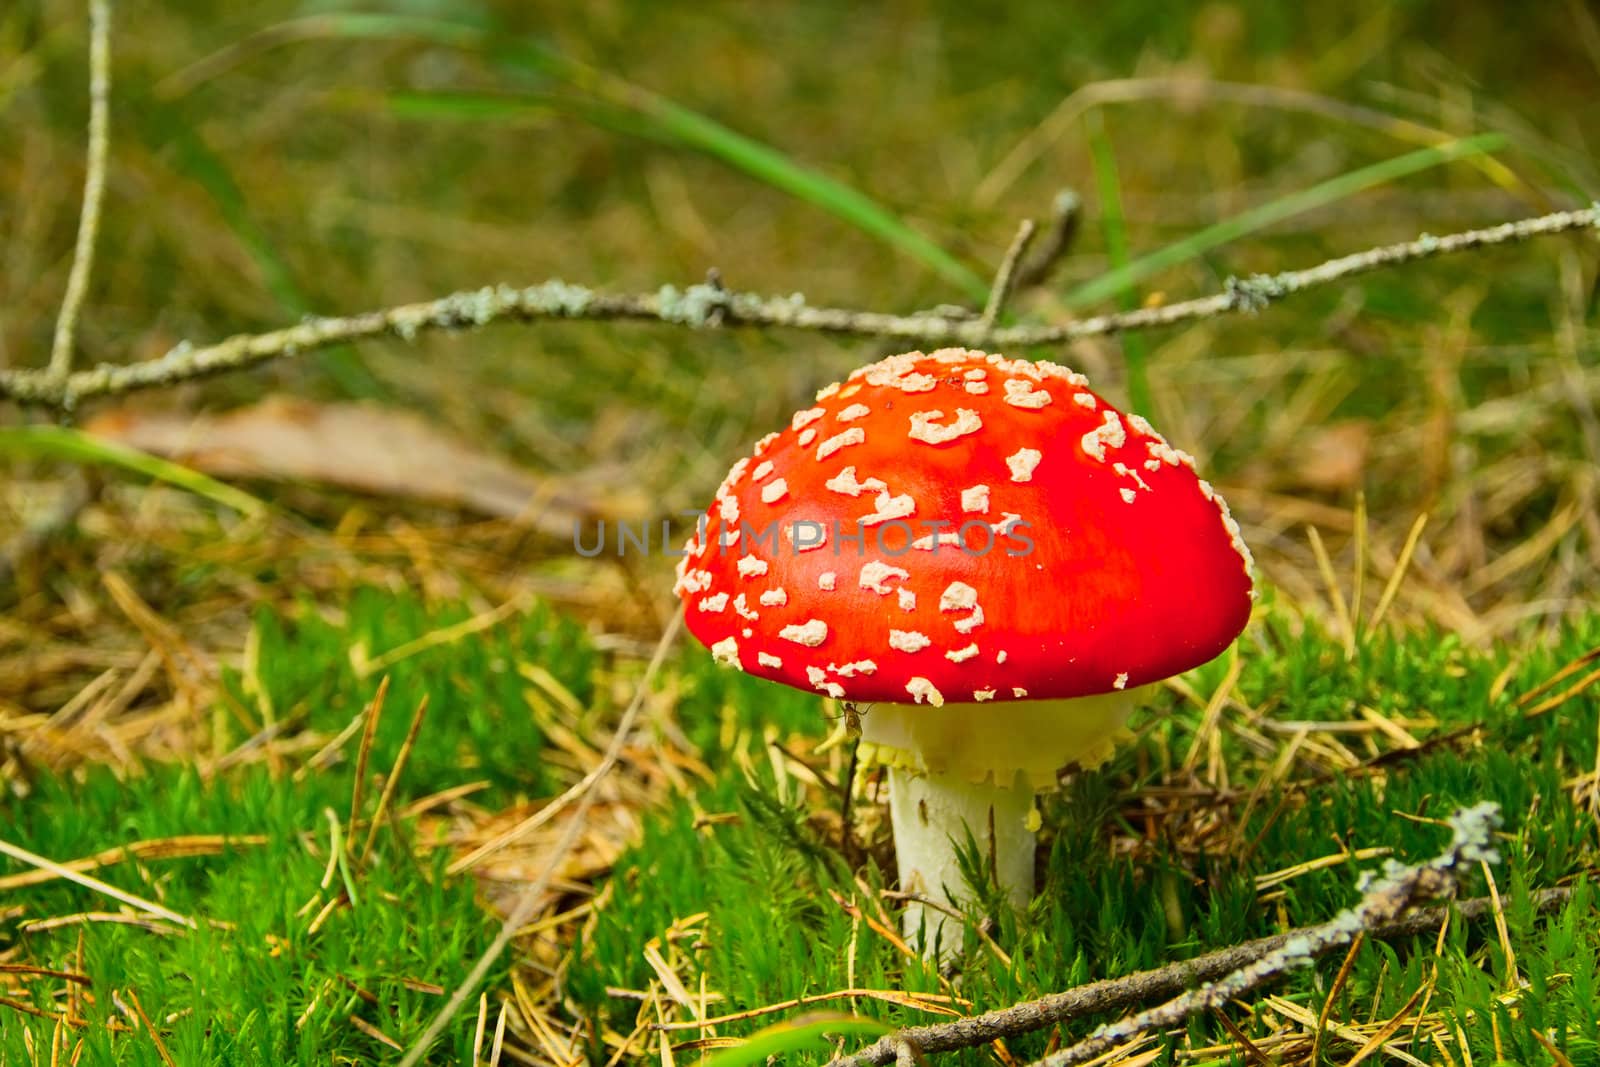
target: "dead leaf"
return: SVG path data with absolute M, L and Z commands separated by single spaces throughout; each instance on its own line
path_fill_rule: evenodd
M 1336 492 L 1360 487 L 1367 463 L 1371 440 L 1371 424 L 1366 419 L 1347 419 L 1310 432 L 1296 445 L 1292 459 L 1293 477 L 1300 485 L 1317 490 Z
M 364 404 L 320 404 L 291 397 L 271 397 L 260 403 L 213 416 L 121 408 L 97 416 L 85 427 L 90 433 L 172 459 L 214 476 L 318 483 L 375 495 L 413 498 L 520 522 L 555 536 L 569 537 L 579 517 L 628 513 L 637 509 L 624 499 L 581 496 L 556 479 L 538 475 L 457 438 L 414 413 Z

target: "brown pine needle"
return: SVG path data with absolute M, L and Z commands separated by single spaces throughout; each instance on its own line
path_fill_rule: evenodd
M 1563 691 L 1552 696 L 1527 710 L 1525 717 L 1530 718 L 1542 715 L 1576 696 L 1600 680 L 1600 669 L 1596 669 Z
M 1547 1037 L 1535 1027 L 1530 1027 L 1529 1033 L 1542 1045 L 1558 1067 L 1574 1067 L 1572 1061 Z
M 381 718 L 389 685 L 389 676 L 385 675 L 380 680 L 376 693 L 367 707 L 362 739 L 358 752 L 352 789 L 351 806 L 346 841 L 353 840 L 363 798 L 366 771 L 378 724 Z
M 1249 1060 L 1258 1067 L 1277 1067 L 1274 1061 L 1263 1052 L 1238 1026 L 1224 1011 L 1217 1009 L 1212 1014 L 1244 1052 Z M 1314 1063 L 1318 1062 L 1314 1044 L 1310 1062 Z
M 481 1053 L 486 1030 L 488 1003 L 487 992 L 480 994 L 478 1013 L 474 1033 L 472 1060 L 473 1067 L 477 1067 L 481 1062 Z
M 404 1047 L 395 1039 L 373 1024 L 354 1014 L 350 1014 L 347 1019 L 353 1027 L 369 1037 L 390 1048 L 397 1051 L 403 1051 Z
M 85 974 L 77 972 L 53 969 L 24 964 L 0 962 L 0 973 L 20 974 L 29 976 L 54 978 L 66 982 L 89 986 L 93 984 L 91 979 Z
M 1502 902 L 1492 870 L 1487 863 L 1479 863 L 1485 877 L 1492 907 L 1492 915 L 1498 939 L 1504 956 L 1506 971 L 1506 980 L 1509 989 L 1516 989 L 1520 983 L 1515 952 L 1511 942 Z
M 126 991 L 126 996 L 151 1040 L 163 1063 L 168 1067 L 177 1067 L 158 1031 L 152 1024 L 137 996 L 136 992 L 130 987 Z
M 852 901 L 847 900 L 839 893 L 831 888 L 827 891 L 841 909 L 853 919 L 864 921 L 868 927 L 888 942 L 899 952 L 908 959 L 917 958 L 918 953 L 907 944 L 890 926 L 876 918 L 866 915 L 859 906 Z
M 292 774 L 292 780 L 297 783 L 304 781 L 307 776 L 331 763 L 334 755 L 367 721 L 370 704 L 358 711 L 344 727 Z
M 1244 660 L 1236 651 L 1231 655 L 1226 675 L 1208 701 L 1203 711 L 1200 723 L 1182 766 L 1186 772 L 1192 771 L 1199 762 L 1203 749 L 1207 747 L 1211 735 L 1217 730 L 1223 709 L 1242 673 Z
M 1396 1014 L 1381 1028 L 1370 1037 L 1343 1067 L 1355 1067 L 1383 1046 L 1411 1017 L 1412 1010 L 1430 987 L 1427 983 L 1416 990 Z
M 1360 640 L 1362 630 L 1361 618 L 1362 614 L 1368 556 L 1369 522 L 1364 491 L 1358 491 L 1356 495 L 1354 525 L 1354 550 L 1355 554 L 1350 602 L 1350 642 L 1347 646 L 1347 655 L 1354 657 L 1356 643 Z
M 500 1062 L 504 1043 L 504 1037 L 506 1026 L 508 1005 L 503 1003 L 498 1017 L 491 1049 L 490 1063 L 491 1067 L 498 1067 Z
M 490 628 L 523 610 L 527 602 L 526 596 L 519 595 L 495 608 L 459 623 L 437 629 L 394 648 L 372 659 L 366 659 L 359 648 L 351 650 L 352 663 L 359 677 L 365 678 L 385 670 L 404 659 L 423 651 L 453 642 Z
M 1328 553 L 1316 526 L 1307 526 L 1307 534 L 1317 567 L 1324 583 L 1329 602 L 1340 630 L 1344 636 L 1347 650 L 1354 647 L 1354 632 L 1351 616 L 1340 588 Z
M 1600 658 L 1600 645 L 1581 655 L 1561 668 L 1548 678 L 1517 698 L 1517 706 L 1526 706 L 1568 677 Z
M 0 840 L 0 853 L 106 896 L 157 917 L 194 929 L 197 925 L 194 920 L 154 902 L 127 892 L 91 876 L 84 874 L 8 842 Z
M 265 835 L 181 835 L 172 837 L 135 842 L 101 851 L 91 856 L 59 863 L 58 867 L 80 873 L 132 860 L 142 862 L 157 860 L 216 855 L 228 848 L 263 846 L 269 841 Z M 0 878 L 0 892 L 46 883 L 64 876 L 51 869 L 35 869 Z
M 1393 603 L 1408 569 L 1429 517 L 1427 512 L 1419 514 L 1411 527 L 1392 572 L 1381 594 L 1380 599 L 1367 626 L 1368 632 L 1375 631 L 1386 615 Z
M 406 766 L 419 734 L 429 703 L 428 695 L 424 694 L 417 706 L 391 771 L 386 780 L 370 822 L 367 835 L 357 861 L 358 865 L 364 865 L 373 847 L 395 793 L 400 778 Z
M 54 1019 L 58 1017 L 52 1013 L 44 1011 L 24 1002 L 0 995 L 0 1007 L 4 1007 L 39 1018 Z
M 1354 938 L 1329 989 L 1314 1029 L 1310 1062 L 1315 1063 L 1320 1062 L 1322 1041 L 1331 1015 L 1334 1003 L 1346 983 L 1357 955 L 1366 942 L 1366 932 L 1361 930 Z

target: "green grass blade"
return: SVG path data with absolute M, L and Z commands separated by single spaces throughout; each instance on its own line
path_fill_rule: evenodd
M 718 1052 L 705 1061 L 706 1067 L 748 1067 L 753 1064 L 765 1063 L 769 1057 L 802 1051 L 817 1051 L 817 1043 L 825 1039 L 825 1035 L 880 1036 L 891 1030 L 882 1023 L 861 1017 L 845 1015 L 828 1015 L 823 1017 L 809 1016 L 803 1021 L 783 1023 L 758 1031 L 744 1043 Z
M 149 96 L 136 97 L 128 108 L 143 139 L 157 154 L 165 150 L 173 170 L 202 188 L 216 207 L 226 227 L 254 263 L 266 289 L 283 310 L 298 319 L 316 310 L 286 259 L 277 250 L 267 232 L 256 219 L 246 195 L 225 160 L 210 147 L 200 129 L 201 123 L 187 114 L 182 104 L 171 104 Z M 366 398 L 385 397 L 389 393 L 367 369 L 351 346 L 339 345 L 314 354 L 315 363 L 332 377 L 347 395 Z
M 930 239 L 913 229 L 862 192 L 805 166 L 784 153 L 671 100 L 604 71 L 540 49 L 546 68 L 563 80 L 599 100 L 649 117 L 677 142 L 711 156 L 730 167 L 826 211 L 916 259 L 980 303 L 987 297 L 988 283 Z
M 421 120 L 486 121 L 512 121 L 533 118 L 548 118 L 559 105 L 551 97 L 535 94 L 511 95 L 469 92 L 409 91 L 395 91 L 386 94 L 384 99 L 391 114 L 401 118 Z
M 1069 291 L 1063 298 L 1068 307 L 1080 307 L 1119 295 L 1150 276 L 1290 217 L 1338 202 L 1366 190 L 1445 163 L 1499 150 L 1507 144 L 1506 137 L 1492 132 L 1425 148 L 1355 170 L 1248 210 L 1130 262 Z
M 401 119 L 416 121 L 482 122 L 519 124 L 527 127 L 560 114 L 574 115 L 590 125 L 621 135 L 675 147 L 678 143 L 656 125 L 640 115 L 605 106 L 599 102 L 538 92 L 514 94 L 466 92 L 397 91 L 386 94 L 384 101 L 391 115 Z
M 194 470 L 139 450 L 66 427 L 41 425 L 36 426 L 0 428 L 0 455 L 39 457 L 81 463 L 109 465 L 170 484 L 249 516 L 257 516 L 267 512 L 267 505 L 258 498 Z
M 696 111 L 624 79 L 526 41 L 502 43 L 482 29 L 450 21 L 420 17 L 337 12 L 269 26 L 209 64 L 211 69 L 222 69 L 266 49 L 318 38 L 385 40 L 408 37 L 452 47 L 483 51 L 507 69 L 557 79 L 592 97 L 595 102 L 648 120 L 673 142 L 702 153 L 794 197 L 830 213 L 921 262 L 979 304 L 987 297 L 988 282 L 951 254 L 859 190 L 812 169 L 768 145 L 736 131 Z M 590 108 L 573 108 L 582 117 L 591 117 Z
M 284 310 L 296 316 L 308 314 L 311 306 L 284 258 L 279 255 L 265 232 L 252 216 L 245 194 L 222 159 L 213 152 L 200 134 L 179 116 L 173 115 L 166 132 L 173 150 L 175 168 L 205 190 L 217 208 L 227 226 L 255 264 L 269 293 Z
M 1130 253 L 1120 192 L 1120 181 L 1113 148 L 1097 111 L 1090 119 L 1089 132 L 1091 157 L 1096 179 L 1108 256 L 1113 272 L 1125 270 L 1130 262 Z M 1147 347 L 1144 337 L 1135 331 L 1121 337 L 1126 373 L 1129 411 L 1152 414 L 1146 363 Z M 1133 310 L 1138 303 L 1131 285 L 1118 294 L 1123 310 Z

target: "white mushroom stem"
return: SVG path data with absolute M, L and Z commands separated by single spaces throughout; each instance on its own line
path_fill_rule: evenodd
M 1069 765 L 1094 766 L 1103 761 L 1141 693 L 1136 690 L 1068 699 L 943 705 L 873 704 L 862 710 L 862 735 L 869 757 L 890 766 L 890 803 L 901 890 L 958 908 L 975 898 L 956 857 L 970 833 L 1003 895 L 1015 908 L 1024 908 L 1034 893 L 1035 793 L 1055 787 L 1057 770 Z M 960 933 L 942 912 L 912 902 L 902 915 L 907 938 L 921 937 L 924 954 L 948 959 L 961 951 Z
M 973 895 L 956 858 L 968 831 L 983 854 L 991 860 L 996 881 L 1013 908 L 1025 908 L 1033 892 L 1035 832 L 1034 790 L 1019 776 L 1010 788 L 973 782 L 952 774 L 918 773 L 896 765 L 889 770 L 890 802 L 900 890 L 958 908 Z M 941 956 L 948 958 L 961 951 L 961 931 L 944 912 L 910 901 L 902 914 L 902 927 L 909 941 L 922 937 L 925 956 L 942 943 Z

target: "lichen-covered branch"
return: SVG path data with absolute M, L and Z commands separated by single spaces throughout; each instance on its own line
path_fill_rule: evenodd
M 1255 312 L 1291 294 L 1367 272 L 1421 259 L 1600 226 L 1599 205 L 1443 236 L 1422 235 L 1414 240 L 1371 249 L 1300 270 L 1230 279 L 1221 293 L 1178 303 L 1045 325 L 1000 326 L 977 317 L 927 313 L 906 315 L 808 305 L 801 295 L 767 296 L 698 283 L 683 290 L 667 285 L 652 293 L 612 294 L 554 280 L 524 288 L 503 285 L 346 317 L 308 319 L 298 325 L 259 334 L 239 335 L 206 347 L 183 343 L 157 359 L 125 365 L 104 364 L 59 378 L 46 371 L 0 370 L 0 399 L 69 411 L 82 401 L 187 381 L 352 341 L 388 336 L 410 339 L 424 332 L 463 330 L 495 323 L 546 320 L 641 320 L 692 328 L 784 328 L 888 339 L 925 347 L 956 345 L 1010 349 L 1059 344 L 1087 337 L 1164 326 L 1237 312 Z
M 1289 972 L 1308 965 L 1331 949 L 1348 945 L 1358 934 L 1397 920 L 1416 902 L 1445 895 L 1456 888 L 1462 864 L 1499 863 L 1492 836 L 1501 823 L 1498 804 L 1483 803 L 1458 811 L 1448 819 L 1454 835 L 1445 850 L 1432 860 L 1410 867 L 1389 859 L 1382 875 L 1364 874 L 1359 887 L 1364 895 L 1359 903 L 1325 923 L 1306 929 L 1285 941 L 1279 948 L 1248 965 L 1156 1007 L 1099 1028 L 1086 1039 L 1037 1061 L 1031 1067 L 1075 1067 L 1141 1035 L 1181 1024 L 1198 1013 L 1219 1007 Z
M 1382 880 L 1370 886 L 1361 903 L 1331 922 L 1251 941 L 1154 969 L 1089 984 L 964 1019 L 896 1031 L 851 1055 L 837 1058 L 826 1067 L 878 1067 L 895 1062 L 897 1047 L 907 1042 L 925 1055 L 973 1047 L 1043 1029 L 1072 1019 L 1115 1012 L 1165 997 L 1179 998 L 1101 1030 L 1088 1040 L 1098 1042 L 1108 1032 L 1131 1035 L 1168 1023 L 1152 1019 L 1152 1014 L 1179 1011 L 1178 1022 L 1209 1004 L 1208 996 L 1239 994 L 1232 984 L 1244 976 L 1258 984 L 1287 971 L 1287 963 L 1302 964 L 1348 941 L 1356 929 L 1365 929 L 1370 939 L 1392 940 L 1437 931 L 1453 909 L 1435 907 L 1407 910 L 1410 904 L 1440 886 L 1439 873 L 1452 873 L 1457 863 L 1488 844 L 1487 834 L 1497 816 L 1490 806 L 1479 806 L 1457 815 L 1456 824 L 1470 831 L 1470 840 L 1460 832 L 1441 856 L 1415 868 L 1391 867 Z M 1459 902 L 1453 910 L 1465 921 L 1474 921 L 1491 913 L 1493 901 L 1487 897 Z M 1544 912 L 1560 906 L 1570 897 L 1570 890 L 1557 888 L 1533 893 L 1534 908 Z M 1082 1061 L 1078 1045 L 1057 1054 L 1075 1059 L 1047 1061 L 1051 1067 Z M 1128 1038 L 1112 1036 L 1110 1043 L 1096 1045 L 1102 1051 Z

